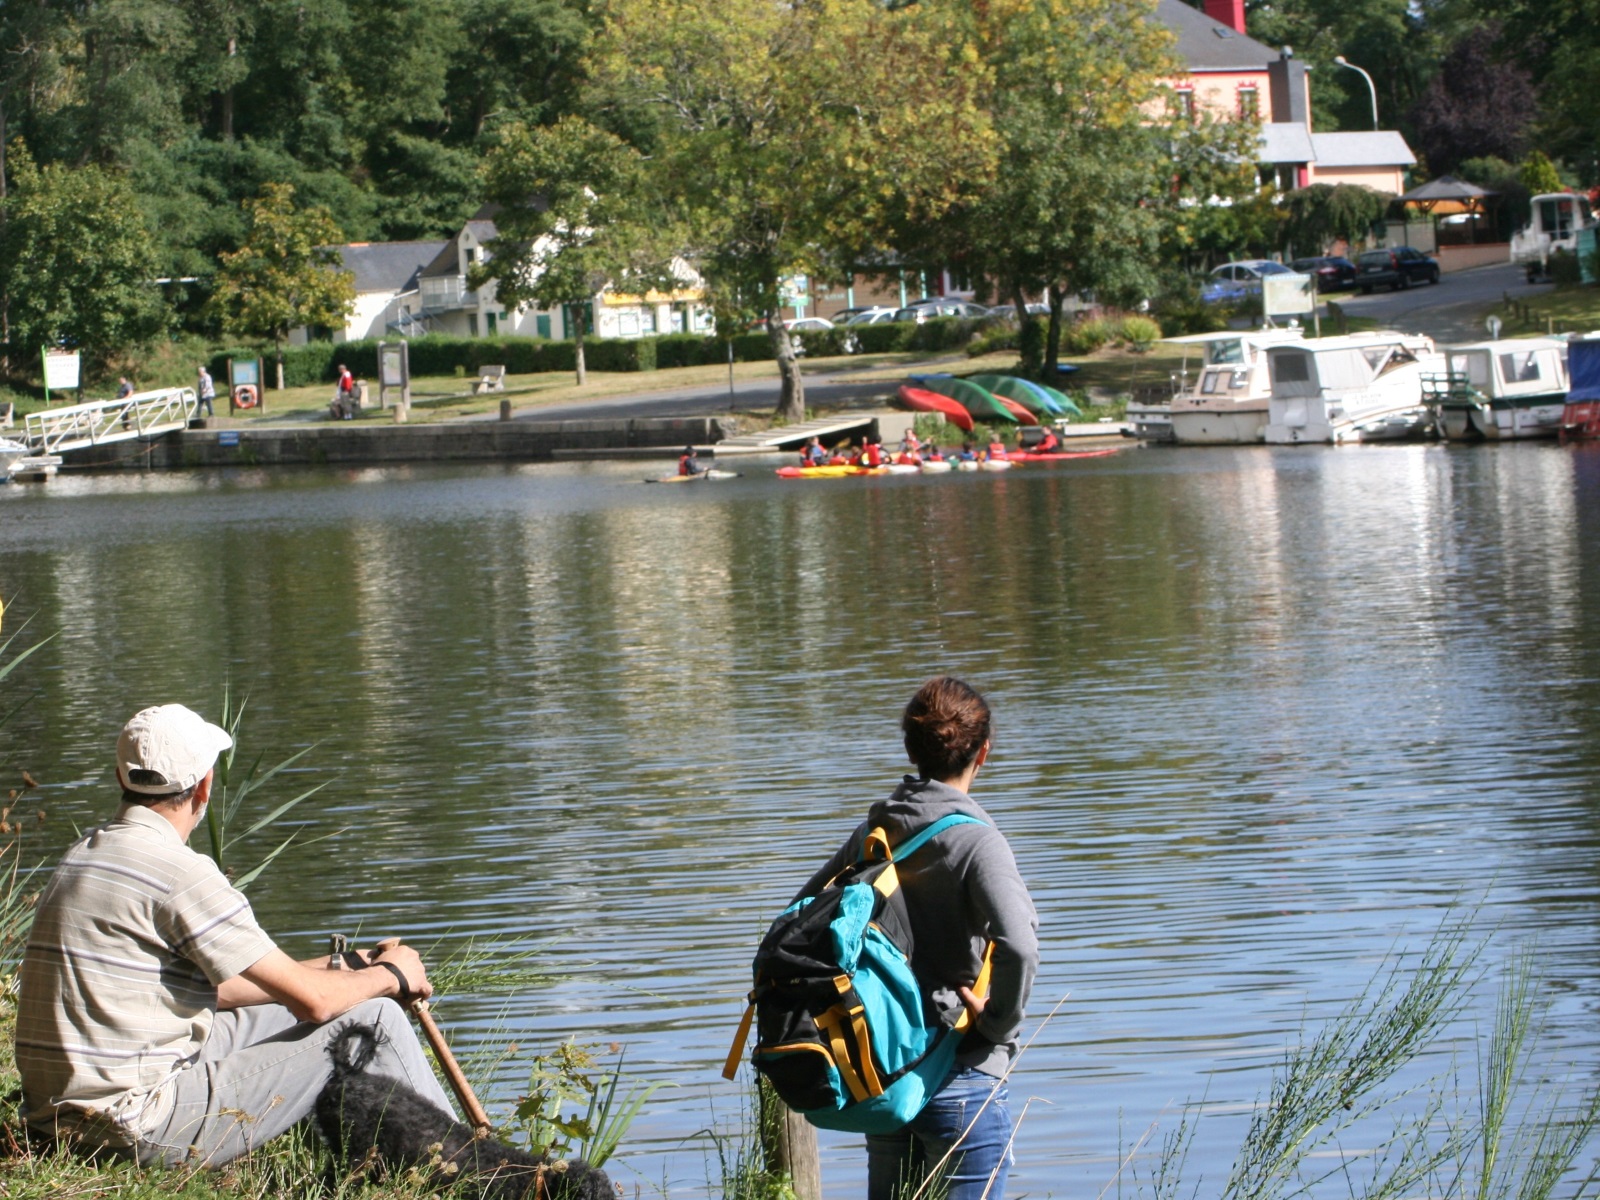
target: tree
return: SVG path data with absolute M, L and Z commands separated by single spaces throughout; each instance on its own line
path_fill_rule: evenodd
M 1551 161 L 1543 151 L 1536 149 L 1531 151 L 1518 170 L 1518 180 L 1531 195 L 1559 192 L 1564 189 L 1559 173 Z
M 865 0 L 794 0 L 731 6 L 719 0 L 618 0 L 609 6 L 591 58 L 596 90 L 610 119 L 652 130 L 652 176 L 687 228 L 691 257 L 720 312 L 743 307 L 764 316 L 783 382 L 777 415 L 786 421 L 804 418 L 804 388 L 792 343 L 779 319 L 781 279 L 795 274 L 818 275 L 854 250 L 877 244 L 896 219 L 936 217 L 994 161 L 988 117 L 978 103 L 989 73 L 966 21 L 965 0 L 929 0 L 895 12 Z
M 221 265 L 211 302 L 227 332 L 274 340 L 277 363 L 277 389 L 283 389 L 283 343 L 296 326 L 339 326 L 355 305 L 353 274 L 340 268 L 336 244 L 342 240 L 338 227 L 324 208 L 295 209 L 293 185 L 267 183 L 258 199 L 244 202 L 249 231 L 241 248 L 221 255 Z
M 1395 197 L 1355 184 L 1314 184 L 1289 193 L 1284 199 L 1288 214 L 1283 235 L 1297 254 L 1323 254 L 1335 239 L 1354 244 L 1365 238 Z
M 133 190 L 121 175 L 97 166 L 36 165 L 20 142 L 13 144 L 9 165 L 13 184 L 0 208 L 0 312 L 5 314 L 12 364 L 31 363 L 41 347 L 64 345 L 82 350 L 92 368 L 102 367 L 113 354 L 156 336 L 165 327 L 166 311 L 152 277 L 151 239 Z
M 1514 161 L 1525 152 L 1535 114 L 1536 95 L 1530 76 L 1524 69 L 1502 60 L 1497 51 L 1500 27 L 1495 23 L 1472 30 L 1449 50 L 1419 101 L 1411 108 L 1410 119 L 1416 132 L 1417 146 L 1433 175 L 1453 174 L 1464 159 L 1490 156 Z
M 533 303 L 546 310 L 570 304 L 575 321 L 577 383 L 585 384 L 584 315 L 594 297 L 606 286 L 643 293 L 657 286 L 670 286 L 661 229 L 648 222 L 660 221 L 656 208 L 643 198 L 643 161 L 637 152 L 615 136 L 577 117 L 568 117 L 547 128 L 518 124 L 508 127 L 485 162 L 483 172 L 488 198 L 500 206 L 495 218 L 498 234 L 487 246 L 489 260 L 471 270 L 470 285 L 478 289 L 492 283 L 501 307 L 513 310 Z
M 1163 226 L 1175 183 L 1190 203 L 1214 199 L 1223 175 L 1253 184 L 1253 174 L 1239 167 L 1253 149 L 1255 123 L 1159 119 L 1167 106 L 1166 82 L 1183 69 L 1170 54 L 1171 35 L 1154 17 L 1154 0 L 1011 0 L 972 8 L 972 42 L 980 47 L 993 86 L 984 98 L 1000 145 L 999 166 L 932 231 L 946 258 L 994 281 L 1027 328 L 1025 298 L 1043 293 L 1051 308 L 1042 354 L 1045 371 L 1053 373 L 1059 356 L 1064 300 L 1089 291 L 1111 302 L 1133 302 L 1154 292 Z M 1219 165 L 1198 196 L 1179 175 L 1183 159 Z

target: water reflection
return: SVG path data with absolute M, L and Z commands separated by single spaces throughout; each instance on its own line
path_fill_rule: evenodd
M 783 483 L 763 475 L 700 488 L 643 488 L 635 466 L 595 465 L 131 475 L 0 492 L 0 593 L 57 635 L 26 675 L 38 696 L 11 731 L 52 805 L 42 854 L 106 809 L 114 730 L 139 705 L 172 698 L 215 712 L 225 682 L 249 698 L 246 738 L 271 758 L 316 742 L 290 785 L 328 782 L 300 819 L 306 834 L 253 890 L 263 921 L 304 954 L 331 930 L 498 936 L 539 950 L 559 979 L 530 995 L 446 998 L 440 1013 L 465 1046 L 512 1035 L 534 1046 L 568 1035 L 628 1041 L 632 1069 L 681 1084 L 639 1122 L 628 1161 L 642 1184 L 685 1198 L 705 1191 L 704 1126 L 737 1119 L 741 1098 L 717 1081 L 755 939 L 774 909 L 902 770 L 893 718 L 918 681 L 939 669 L 963 672 L 989 690 L 1000 720 L 996 758 L 979 791 L 1009 833 L 1042 912 L 1045 959 L 1034 1014 L 1071 995 L 1030 1051 L 1016 1094 L 1041 1096 L 1020 1136 L 1017 1193 L 1098 1192 L 1145 1126 L 1203 1095 L 1214 1113 L 1191 1159 L 1212 1178 L 1284 1046 L 1355 993 L 1394 947 L 1417 948 L 1459 897 L 1483 904 L 1497 959 L 1522 935 L 1538 936 L 1541 964 L 1563 990 L 1550 1027 L 1564 1065 L 1590 1073 L 1596 1058 L 1596 658 L 1590 613 L 1600 456 L 1550 447 L 1157 450 L 991 476 Z M 831 1196 L 860 1190 L 861 1154 L 830 1136 L 824 1169 Z M 503 1105 L 523 1082 L 506 1069 L 487 1090 Z

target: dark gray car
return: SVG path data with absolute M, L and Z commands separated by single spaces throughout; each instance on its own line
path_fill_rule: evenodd
M 1438 284 L 1440 274 L 1438 265 L 1435 260 L 1408 246 L 1401 246 L 1363 252 L 1359 257 L 1355 282 L 1363 294 L 1370 294 L 1374 287 L 1385 286 L 1391 290 L 1408 288 L 1415 283 Z

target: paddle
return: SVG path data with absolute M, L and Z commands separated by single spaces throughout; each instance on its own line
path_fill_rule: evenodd
M 434 1019 L 426 999 L 414 998 L 407 1005 L 408 1010 L 415 1016 L 451 1087 L 460 1102 L 470 1124 L 481 1133 L 487 1133 L 491 1128 L 491 1122 L 475 1095 L 472 1088 Z M 400 944 L 400 938 L 388 938 L 378 941 L 376 948 L 379 952 Z

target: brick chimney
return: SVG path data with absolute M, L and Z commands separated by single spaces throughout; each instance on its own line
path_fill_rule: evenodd
M 1206 15 L 1241 34 L 1246 33 L 1245 8 L 1245 0 L 1205 0 L 1204 9 Z

